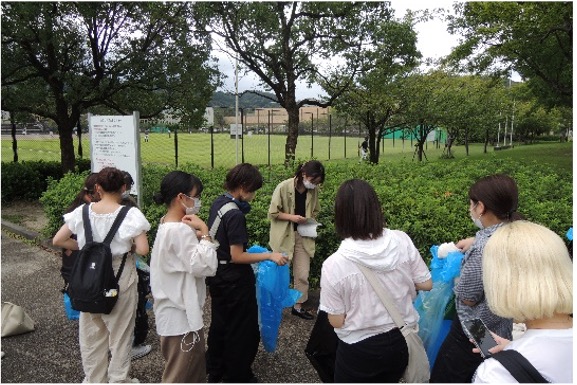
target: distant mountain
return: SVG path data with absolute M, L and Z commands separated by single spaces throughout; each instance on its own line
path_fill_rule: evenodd
M 276 100 L 276 96 L 272 93 L 262 92 L 262 94 L 267 95 L 270 99 L 262 96 L 247 92 L 239 97 L 239 108 L 262 108 L 275 107 L 280 106 L 275 102 L 271 102 L 271 100 Z M 216 91 L 211 99 L 209 103 L 209 107 L 224 107 L 235 108 L 235 95 L 232 93 L 227 93 L 220 91 Z

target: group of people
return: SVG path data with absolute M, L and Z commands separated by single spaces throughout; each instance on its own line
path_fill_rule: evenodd
M 253 263 L 270 260 L 279 265 L 291 264 L 295 288 L 302 293 L 290 313 L 307 321 L 315 318 L 307 307 L 310 265 L 315 253 L 315 238 L 302 236 L 297 228 L 320 213 L 318 186 L 325 181 L 325 169 L 321 163 L 313 159 L 299 166 L 294 176 L 276 185 L 267 214 L 270 220 L 270 253 L 248 253 L 249 238 L 246 216 L 263 179 L 256 166 L 243 162 L 227 172 L 223 193 L 212 202 L 206 223 L 199 216 L 203 183 L 197 176 L 180 171 L 172 171 L 163 178 L 154 202 L 165 205 L 167 213 L 161 218 L 150 258 L 150 278 L 157 331 L 165 364 L 162 382 L 259 382 L 252 370 L 260 339 Z M 572 382 L 572 264 L 563 241 L 552 231 L 523 219 L 517 212 L 519 194 L 514 179 L 502 174 L 482 178 L 469 188 L 470 218 L 480 229 L 475 236 L 456 243 L 465 253 L 460 278 L 455 288 L 456 317 L 433 366 L 430 382 L 510 382 L 510 373 L 494 359 L 484 360 L 465 334 L 460 321 L 479 318 L 494 332 L 499 345 L 491 351 L 514 349 L 523 354 L 547 380 L 558 382 Z M 371 269 L 384 289 L 389 293 L 407 325 L 415 326 L 420 318 L 412 304 L 419 290 L 432 290 L 431 273 L 407 233 L 387 228 L 378 196 L 371 184 L 355 178 L 341 183 L 334 201 L 334 229 L 343 242 L 322 264 L 320 307 L 325 312 L 338 337 L 334 382 L 399 382 L 410 360 L 405 339 L 358 265 Z M 81 313 L 79 338 L 86 382 L 127 381 L 137 304 L 136 276 L 133 259 L 128 261 L 120 280 L 119 302 L 109 315 Z M 90 203 L 90 218 L 95 242 L 103 239 L 120 208 L 123 194 L 127 189 L 121 170 L 105 168 L 95 176 L 93 194 L 99 194 L 99 201 Z M 129 211 L 111 245 L 116 270 L 125 251 L 146 255 L 150 249 L 145 235 L 151 226 L 136 206 Z M 80 206 L 64 215 L 65 223 L 54 238 L 54 244 L 74 252 L 85 244 Z M 211 320 L 205 345 L 203 310 L 208 288 L 211 299 Z M 519 339 L 511 342 L 512 321 L 525 322 L 529 330 Z

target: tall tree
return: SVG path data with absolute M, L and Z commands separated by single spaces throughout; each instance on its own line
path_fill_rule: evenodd
M 455 63 L 466 58 L 465 65 L 466 69 L 479 71 L 496 70 L 506 73 L 514 69 L 527 81 L 534 92 L 542 101 L 552 106 L 557 105 L 571 106 L 573 89 L 572 74 L 572 34 L 573 2 L 468 2 L 455 5 L 456 16 L 450 18 L 449 31 L 463 36 L 463 41 L 452 53 L 449 58 Z
M 194 31 L 193 14 L 194 3 L 118 2 L 3 2 L 1 19 L 2 59 L 2 99 L 9 97 L 5 104 L 11 110 L 28 112 L 53 120 L 58 126 L 63 171 L 74 170 L 75 162 L 72 132 L 82 113 L 98 106 L 103 106 L 122 114 L 129 114 L 135 110 L 140 111 L 141 117 L 152 117 L 167 109 L 178 111 L 186 121 L 201 120 L 206 106 L 218 81 L 217 72 L 207 64 L 210 53 L 210 41 Z
M 242 64 L 260 78 L 262 87 L 273 92 L 279 104 L 288 111 L 288 133 L 285 149 L 285 165 L 293 160 L 298 139 L 299 117 L 299 108 L 305 105 L 328 106 L 350 85 L 352 80 L 363 68 L 363 50 L 377 43 L 372 33 L 378 25 L 393 19 L 389 2 L 215 2 L 204 4 L 205 16 L 211 20 L 212 33 L 222 39 L 231 57 L 237 57 Z M 328 100 L 321 101 L 314 99 L 296 100 L 297 82 L 302 81 L 309 84 L 321 82 L 336 73 L 340 73 L 342 82 L 338 84 Z
M 408 19 L 403 22 L 392 21 L 384 22 L 375 28 L 374 35 L 377 42 L 372 48 L 367 47 L 363 53 L 365 60 L 365 70 L 354 79 L 352 85 L 335 100 L 334 105 L 341 111 L 346 113 L 354 120 L 361 122 L 366 129 L 369 140 L 370 163 L 378 163 L 380 154 L 380 143 L 387 130 L 386 126 L 392 116 L 399 112 L 399 88 L 395 80 L 409 73 L 418 63 L 417 61 L 421 56 L 416 47 L 417 36 L 412 27 L 412 20 Z M 338 77 L 323 83 L 325 89 L 330 96 L 334 92 L 332 84 L 342 84 L 342 79 Z

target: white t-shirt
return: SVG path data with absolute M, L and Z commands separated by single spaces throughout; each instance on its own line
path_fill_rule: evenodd
M 349 238 L 342 241 L 340 248 L 323 263 L 321 275 L 321 286 L 320 309 L 330 314 L 347 314 L 342 328 L 335 328 L 336 335 L 343 341 L 351 344 L 390 330 L 397 327 L 374 290 L 354 261 L 357 261 L 374 270 L 378 279 L 395 303 L 404 320 L 410 325 L 417 324 L 419 316 L 412 302 L 416 296 L 415 284 L 424 282 L 431 278 L 429 269 L 409 237 L 402 231 L 385 229 L 382 236 L 375 240 L 353 240 Z
M 573 328 L 569 329 L 529 329 L 518 339 L 511 342 L 504 350 L 514 349 L 523 355 L 537 370 L 547 381 L 554 383 L 573 383 L 572 369 L 573 361 Z M 507 369 L 505 369 L 496 359 L 488 358 L 478 368 L 473 378 L 473 382 L 478 383 L 515 383 L 517 382 Z
M 205 276 L 215 276 L 218 264 L 215 244 L 206 240 L 198 241 L 195 231 L 182 222 L 167 222 L 159 225 L 152 251 L 150 266 L 150 279 L 152 294 L 154 298 L 154 309 L 157 333 L 161 336 L 177 336 L 201 329 L 204 325 L 202 316 L 206 295 Z

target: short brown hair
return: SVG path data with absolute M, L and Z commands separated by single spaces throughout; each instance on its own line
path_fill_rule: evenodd
M 229 191 L 233 191 L 240 187 L 242 187 L 247 192 L 253 192 L 261 188 L 263 184 L 263 177 L 257 168 L 251 164 L 247 163 L 241 163 L 232 168 L 227 174 L 225 181 L 224 188 Z
M 384 218 L 379 200 L 377 194 L 371 185 L 365 181 L 358 179 L 353 179 L 343 182 L 337 192 L 335 200 L 335 228 L 337 233 L 342 239 L 349 238 L 365 240 L 371 239 L 375 239 L 381 236 L 385 225 Z
M 503 174 L 496 174 L 484 177 L 480 179 L 471 186 L 469 190 L 469 198 L 475 203 L 482 201 L 487 211 L 488 210 L 501 220 L 516 220 L 524 218 L 517 212 L 518 206 L 518 188 L 514 179 L 507 175 Z

